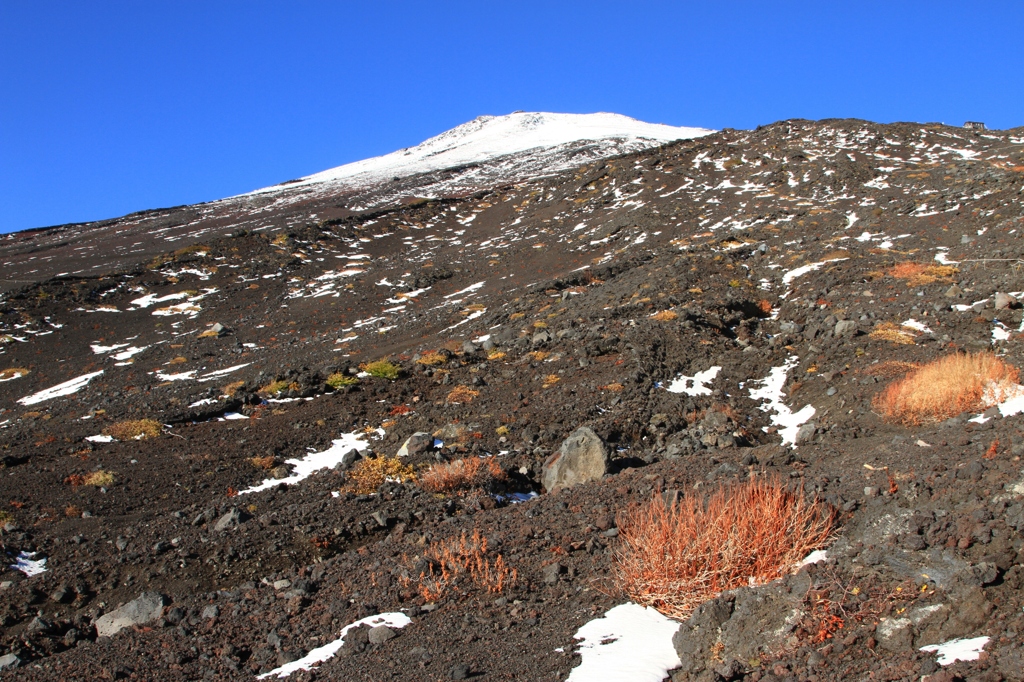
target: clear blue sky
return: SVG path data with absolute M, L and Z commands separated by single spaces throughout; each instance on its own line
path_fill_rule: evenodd
M 178 1 L 16 2 L 0 2 L 0 232 L 113 217 L 137 210 L 217 199 L 411 145 L 482 114 L 502 114 L 517 110 L 572 112 L 613 111 L 651 122 L 719 128 L 748 128 L 786 118 L 858 117 L 878 121 L 981 121 L 998 128 L 1024 126 L 1024 2 L 952 2 L 663 2 L 586 0 L 434 2 Z

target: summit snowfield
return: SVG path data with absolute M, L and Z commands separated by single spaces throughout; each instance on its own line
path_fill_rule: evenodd
M 712 130 L 647 123 L 615 113 L 571 114 L 536 112 L 516 112 L 505 116 L 482 116 L 429 139 L 418 145 L 385 155 L 340 166 L 292 182 L 260 189 L 249 194 L 265 193 L 324 183 L 338 183 L 353 187 L 362 187 L 418 174 L 470 165 L 486 164 L 506 156 L 532 152 L 519 160 L 524 167 L 533 167 L 531 161 L 541 156 L 549 156 L 584 143 L 591 143 L 603 149 L 601 156 L 631 152 L 677 140 L 690 139 L 711 134 Z M 550 173 L 565 168 L 553 168 Z

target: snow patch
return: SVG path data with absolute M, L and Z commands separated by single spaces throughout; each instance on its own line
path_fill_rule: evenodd
M 74 394 L 83 388 L 94 378 L 104 373 L 102 369 L 100 371 L 87 374 L 57 385 L 26 397 L 22 398 L 17 401 L 20 404 L 28 406 L 49 400 L 58 397 Z
M 794 279 L 808 273 L 819 269 L 829 263 L 847 260 L 844 256 L 843 258 L 828 259 L 824 261 L 813 263 L 796 268 L 787 272 L 783 276 L 783 283 L 788 286 Z
M 374 627 L 383 625 L 395 629 L 403 628 L 412 622 L 408 616 L 399 612 L 391 612 L 367 617 L 354 622 L 343 628 L 338 638 L 325 645 L 312 650 L 302 658 L 258 676 L 257 679 L 263 679 L 273 676 L 280 678 L 286 678 L 291 674 L 300 670 L 309 670 L 321 663 L 333 657 L 344 646 L 344 638 L 348 631 L 364 624 Z
M 268 479 L 257 485 L 242 491 L 238 494 L 244 494 L 262 491 L 276 486 L 282 483 L 290 485 L 301 482 L 317 471 L 325 469 L 330 469 L 341 463 L 344 457 L 353 450 L 360 451 L 367 449 L 369 445 L 364 439 L 365 433 L 348 433 L 335 440 L 330 448 L 322 452 L 312 452 L 301 458 L 288 459 L 285 463 L 293 465 L 293 471 L 290 477 L 282 479 Z
M 684 393 L 689 396 L 710 395 L 712 392 L 709 385 L 718 374 L 722 368 L 719 366 L 714 366 L 706 370 L 696 373 L 693 377 L 689 377 L 681 375 L 672 382 L 665 390 L 674 393 Z
M 795 413 L 782 401 L 782 391 L 789 371 L 798 364 L 797 356 L 791 356 L 782 366 L 773 368 L 767 377 L 761 380 L 761 389 L 749 389 L 751 399 L 763 401 L 759 409 L 765 412 L 776 412 L 771 417 L 772 424 L 778 427 L 778 431 L 782 438 L 782 445 L 789 444 L 795 446 L 795 440 L 797 432 L 801 426 L 814 416 L 816 409 L 811 405 L 807 405 Z
M 943 666 L 947 666 L 959 661 L 973 661 L 978 660 L 983 649 L 990 640 L 988 636 L 966 639 L 954 639 L 938 645 L 929 645 L 919 648 L 924 652 L 934 652 L 937 656 L 936 662 Z
M 35 552 L 29 552 L 21 551 L 15 561 L 16 562 L 9 567 L 22 572 L 27 576 L 34 576 L 43 573 L 47 571 L 46 564 L 47 558 L 33 559 L 38 554 Z
M 646 608 L 633 603 L 627 603 L 612 608 L 603 617 L 591 621 L 582 626 L 573 637 L 581 641 L 579 651 L 582 661 L 569 675 L 566 682 L 661 682 L 670 670 L 681 664 L 671 640 L 681 624 L 671 620 L 652 608 Z

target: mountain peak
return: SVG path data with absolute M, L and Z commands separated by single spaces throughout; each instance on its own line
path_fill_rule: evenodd
M 703 136 L 714 132 L 708 129 L 647 123 L 619 114 L 610 113 L 574 114 L 518 111 L 502 116 L 484 115 L 428 139 L 420 144 L 385 155 L 347 164 L 317 173 L 283 185 L 277 185 L 257 190 L 251 194 L 265 193 L 325 183 L 346 185 L 354 187 L 371 185 L 397 177 L 402 177 L 462 166 L 489 162 L 502 157 L 529 152 L 543 152 L 561 149 L 568 145 L 578 146 L 586 142 L 602 143 L 608 150 L 607 155 L 634 151 L 672 141 Z

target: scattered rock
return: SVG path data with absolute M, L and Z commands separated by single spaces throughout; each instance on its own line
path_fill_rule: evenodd
M 405 441 L 396 454 L 397 457 L 416 456 L 433 448 L 433 437 L 430 433 L 424 432 L 416 432 Z
M 542 481 L 544 488 L 550 492 L 560 488 L 565 488 L 589 481 L 600 480 L 607 472 L 610 459 L 608 452 L 602 440 L 589 427 L 581 427 L 564 440 L 559 450 L 552 454 L 543 464 Z
M 146 592 L 134 600 L 109 613 L 102 616 L 96 620 L 95 625 L 98 637 L 110 637 L 125 628 L 148 623 L 156 620 L 162 616 L 164 601 L 164 597 L 157 592 Z

